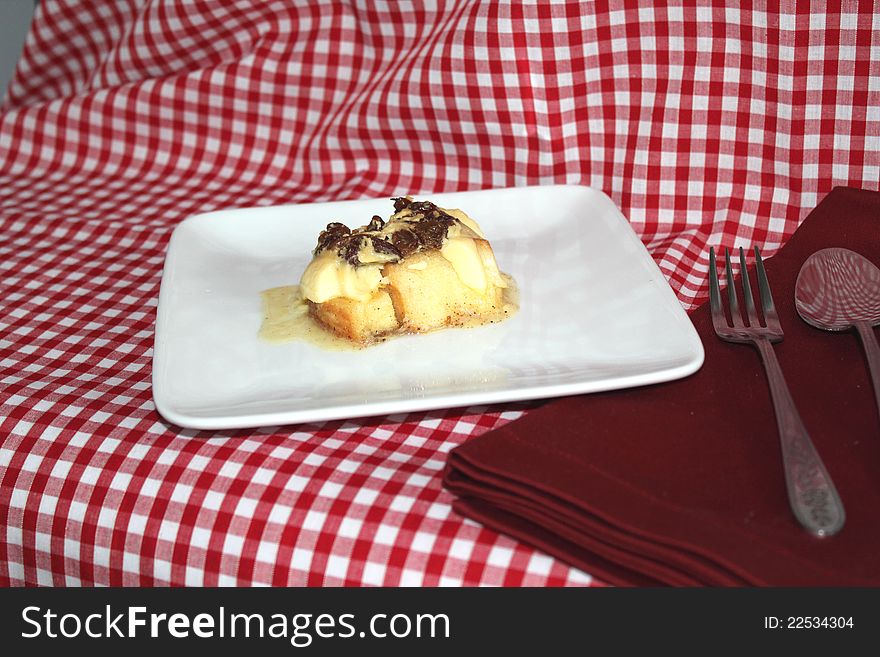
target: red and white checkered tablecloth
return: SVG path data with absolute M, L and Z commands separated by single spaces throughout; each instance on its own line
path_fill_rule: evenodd
M 622 208 L 687 308 L 705 297 L 707 244 L 759 244 L 771 255 L 792 234 L 807 211 L 836 184 L 878 189 L 880 178 L 880 8 L 870 1 L 845 2 L 841 12 L 784 0 L 778 12 L 739 9 L 722 2 L 676 2 L 660 9 L 633 2 L 446 1 L 440 3 L 343 1 L 134 0 L 90 3 L 42 0 L 0 114 L 0 357 L 0 583 L 8 585 L 573 585 L 597 583 L 584 573 L 454 514 L 439 479 L 448 450 L 529 410 L 515 404 L 242 431 L 196 432 L 169 425 L 155 412 L 150 387 L 155 308 L 167 241 L 174 226 L 190 214 L 223 208 L 552 183 L 580 183 L 603 189 Z

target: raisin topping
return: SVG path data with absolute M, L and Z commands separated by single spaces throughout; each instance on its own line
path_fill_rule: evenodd
M 400 219 L 405 225 L 388 234 L 381 233 L 386 227 L 386 223 L 379 215 L 374 215 L 367 226 L 352 231 L 341 222 L 331 222 L 319 235 L 314 255 L 333 248 L 340 259 L 356 267 L 362 265 L 359 256 L 361 251 L 367 244 L 371 244 L 376 254 L 384 262 L 395 262 L 408 255 L 423 249 L 440 249 L 449 229 L 457 220 L 429 201 L 414 201 L 409 197 L 397 197 L 392 199 L 396 213 L 408 208 L 412 214 Z
M 419 202 L 410 202 L 407 207 L 415 214 L 421 214 L 425 219 L 432 220 L 441 220 L 445 222 L 451 223 L 455 221 L 454 217 L 448 214 L 429 201 L 423 201 Z
M 407 229 L 402 229 L 394 232 L 391 237 L 392 242 L 400 253 L 404 257 L 416 251 L 419 246 L 419 240 L 415 233 Z
M 421 246 L 428 249 L 437 249 L 441 248 L 448 229 L 451 223 L 442 219 L 432 220 L 423 219 L 422 221 L 412 224 L 412 230 L 416 235 Z
M 391 199 L 394 204 L 394 208 L 395 212 L 399 212 L 408 207 L 412 204 L 412 200 L 408 198 L 404 197 L 396 197 Z
M 339 250 L 339 256 L 354 267 L 360 265 L 359 254 L 362 243 L 362 235 L 354 234 L 349 237 Z
M 338 222 L 330 222 L 327 226 L 319 235 L 316 247 L 313 252 L 315 255 L 327 249 L 339 244 L 347 238 L 351 232 L 349 228 L 343 224 Z
M 372 244 L 374 251 L 378 254 L 392 256 L 395 260 L 401 258 L 401 251 L 391 243 L 379 237 L 371 237 Z

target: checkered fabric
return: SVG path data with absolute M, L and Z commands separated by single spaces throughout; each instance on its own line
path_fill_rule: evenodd
M 439 478 L 448 450 L 529 410 L 529 404 L 516 404 L 243 431 L 196 432 L 170 425 L 155 413 L 150 386 L 154 318 L 164 254 L 171 231 L 187 215 L 222 208 L 556 183 L 588 184 L 607 192 L 627 216 L 687 308 L 705 298 L 708 244 L 759 244 L 770 256 L 793 233 L 806 213 L 835 184 L 877 189 L 880 178 L 880 9 L 870 1 L 844 2 L 843 8 L 785 0 L 762 12 L 716 3 L 557 2 L 473 1 L 422 2 L 168 0 L 42 1 L 0 113 L 0 358 L 0 583 L 11 585 L 596 585 L 586 574 L 454 514 Z

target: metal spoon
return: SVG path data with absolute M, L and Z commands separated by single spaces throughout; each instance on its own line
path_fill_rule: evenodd
M 880 349 L 872 327 L 880 323 L 880 270 L 871 262 L 856 252 L 841 248 L 827 248 L 814 253 L 804 263 L 796 280 L 795 301 L 798 313 L 806 322 L 818 328 L 831 331 L 842 331 L 855 327 L 862 341 L 872 380 L 877 405 L 880 410 Z

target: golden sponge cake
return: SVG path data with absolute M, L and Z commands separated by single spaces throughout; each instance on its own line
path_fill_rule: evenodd
M 344 297 L 337 297 L 318 304 L 310 302 L 310 312 L 319 322 L 341 337 L 357 342 L 366 343 L 375 337 L 395 332 L 400 325 L 389 291 L 377 290 L 372 297 L 364 301 L 360 301 Z
M 413 332 L 425 332 L 441 327 L 465 325 L 475 319 L 497 315 L 502 305 L 502 288 L 496 285 L 486 285 L 483 290 L 473 289 L 462 283 L 452 264 L 437 251 L 429 251 L 386 266 L 385 271 L 389 281 L 388 288 L 394 306 L 398 311 L 400 326 L 403 330 Z

